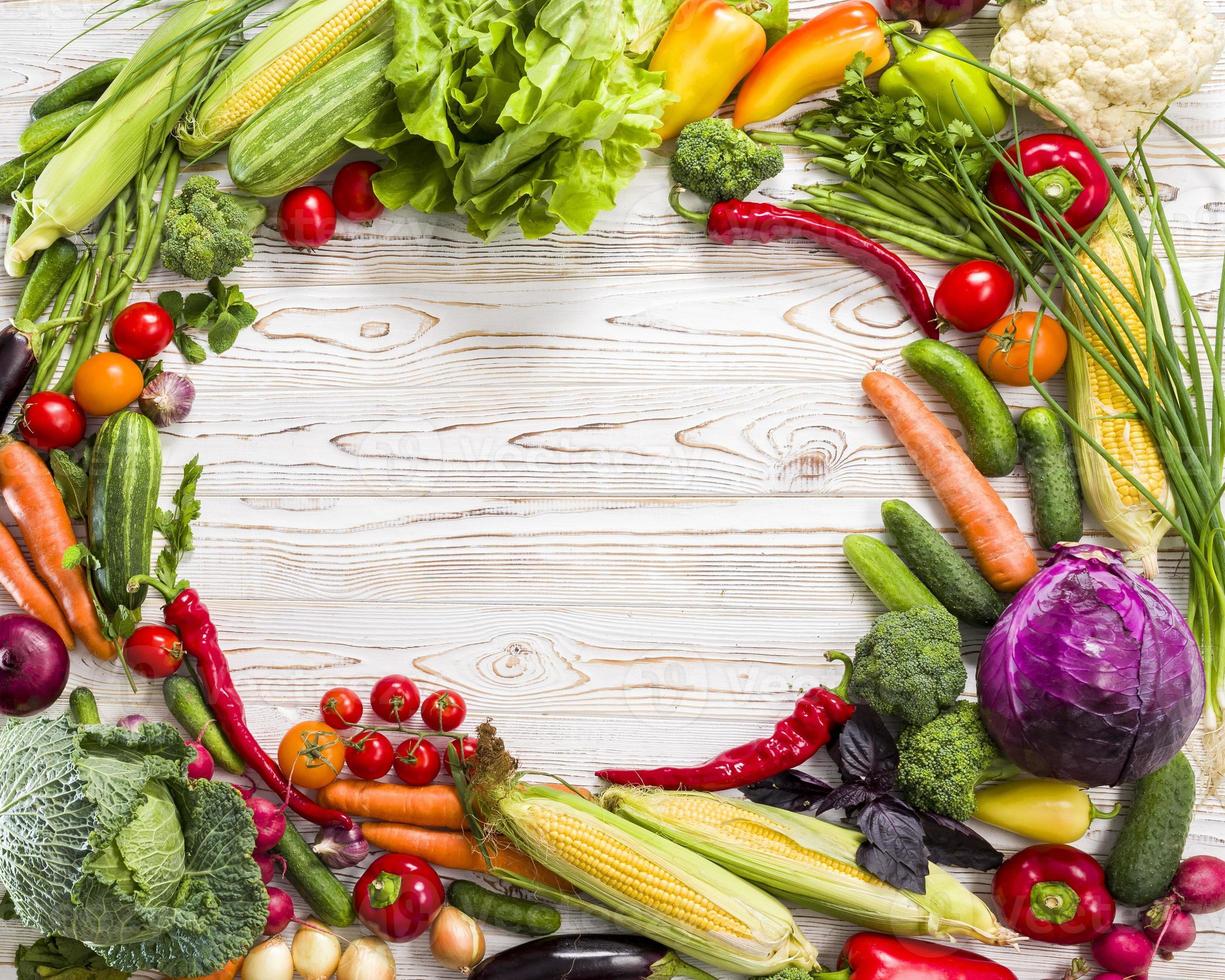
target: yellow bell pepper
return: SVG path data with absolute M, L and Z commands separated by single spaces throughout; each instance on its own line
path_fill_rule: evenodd
M 665 108 L 661 123 L 656 131 L 662 139 L 673 138 L 687 124 L 715 113 L 739 83 L 760 59 L 766 48 L 766 32 L 758 22 L 723 0 L 685 0 L 674 15 L 652 58 L 650 70 L 665 73 L 664 88 L 678 97 Z
M 975 819 L 1033 840 L 1055 844 L 1069 844 L 1081 839 L 1095 819 L 1108 819 L 1118 814 L 1119 805 L 1108 811 L 1099 810 L 1083 788 L 1071 783 L 1045 778 L 1012 780 L 988 785 L 976 791 Z

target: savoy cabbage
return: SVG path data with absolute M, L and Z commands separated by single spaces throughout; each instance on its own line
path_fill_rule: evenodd
M 148 722 L 134 731 L 106 725 L 75 726 L 69 719 L 41 718 L 9 722 L 0 732 L 0 883 L 11 897 L 19 918 L 30 928 L 83 942 L 114 968 L 126 971 L 157 970 L 171 976 L 205 976 L 248 949 L 264 928 L 268 896 L 252 856 L 255 826 L 241 797 L 228 785 L 186 778 L 189 750 L 172 727 Z

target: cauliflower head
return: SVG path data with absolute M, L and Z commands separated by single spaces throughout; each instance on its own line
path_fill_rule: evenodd
M 1105 147 L 1120 144 L 1151 123 L 1153 117 L 1177 99 L 1199 89 L 1225 48 L 1225 24 L 1213 15 L 1200 0 L 1006 0 L 999 10 L 999 32 L 990 60 L 993 67 L 1016 78 L 1065 111 L 1094 142 Z M 1002 97 L 1017 105 L 1027 105 L 1044 118 L 1057 123 L 1052 114 L 1000 79 L 991 78 Z

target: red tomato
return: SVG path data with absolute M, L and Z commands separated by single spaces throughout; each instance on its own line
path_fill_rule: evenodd
M 19 421 L 22 438 L 32 447 L 41 451 L 70 448 L 78 444 L 84 436 L 86 425 L 85 416 L 80 407 L 71 397 L 51 391 L 43 391 L 32 394 L 23 405 Z
M 459 694 L 450 690 L 444 690 L 428 695 L 421 707 L 421 717 L 426 727 L 433 731 L 445 732 L 454 730 L 462 724 L 466 716 L 466 704 Z
M 371 705 L 374 711 L 381 719 L 396 724 L 402 724 L 412 718 L 420 704 L 420 694 L 415 684 L 408 678 L 402 675 L 388 675 L 375 684 L 371 696 Z
M 160 625 L 151 624 L 138 627 L 124 643 L 124 659 L 133 672 L 148 678 L 162 678 L 174 674 L 183 662 L 184 650 L 178 634 L 170 628 Z
M 345 750 L 345 762 L 350 771 L 361 780 L 377 780 L 386 775 L 391 769 L 394 755 L 391 743 L 384 734 L 376 732 L 362 732 Z
M 401 781 L 410 786 L 423 786 L 432 783 L 440 773 L 442 761 L 439 752 L 431 743 L 420 738 L 410 738 L 400 744 L 395 753 L 394 766 L 396 774 Z
M 156 302 L 138 302 L 128 306 L 115 317 L 112 327 L 112 343 L 116 350 L 128 357 L 138 361 L 150 359 L 160 353 L 170 344 L 174 334 L 174 323 L 169 313 Z
M 995 262 L 984 260 L 970 260 L 953 268 L 942 278 L 934 297 L 934 305 L 940 318 L 959 330 L 972 333 L 987 329 L 1009 310 L 1015 295 L 1015 285 L 1012 275 L 1005 267 Z
M 381 215 L 386 208 L 373 192 L 372 177 L 382 169 L 376 163 L 369 161 L 356 161 L 343 166 L 337 174 L 332 187 L 332 196 L 337 211 L 349 220 L 360 222 L 369 222 Z
M 278 214 L 278 226 L 283 239 L 294 248 L 307 249 L 319 248 L 331 240 L 336 228 L 336 211 L 331 199 L 325 190 L 316 186 L 303 186 L 288 192 L 282 199 Z
M 80 406 L 88 415 L 109 416 L 128 406 L 139 397 L 144 386 L 143 374 L 135 361 L 117 352 L 102 352 L 89 357 L 79 368 L 73 382 L 73 395 Z
M 453 739 L 450 743 L 448 753 L 448 764 L 452 762 L 450 749 L 453 749 L 465 766 L 475 758 L 479 742 L 475 736 L 469 736 L 462 739 Z
M 363 923 L 375 934 L 390 942 L 408 942 L 424 933 L 445 900 L 443 886 L 437 874 L 427 862 L 413 855 L 389 854 L 377 859 L 360 878 L 354 890 L 354 900 L 357 913 Z
M 343 729 L 356 725 L 361 719 L 364 712 L 364 707 L 358 695 L 349 688 L 337 687 L 326 692 L 320 700 L 320 709 L 323 719 L 334 728 Z

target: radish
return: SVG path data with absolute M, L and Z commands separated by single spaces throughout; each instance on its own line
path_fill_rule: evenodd
M 284 859 L 278 855 L 263 853 L 255 853 L 254 858 L 260 869 L 262 881 L 266 885 L 270 883 L 278 870 L 284 875 L 286 863 Z
M 1154 956 L 1154 947 L 1146 935 L 1139 929 L 1131 926 L 1116 924 L 1107 932 L 1092 942 L 1093 959 L 1106 971 L 1112 971 L 1126 977 L 1140 977 L 1146 975 Z
M 1213 913 L 1225 908 L 1225 861 L 1211 856 L 1202 855 L 1191 857 L 1183 861 L 1173 879 L 1172 888 L 1184 910 L 1192 914 Z
M 137 729 L 148 721 L 146 717 L 140 714 L 130 714 L 121 718 L 118 722 L 118 726 L 128 729 L 133 730 Z
M 187 774 L 189 778 L 211 780 L 214 774 L 215 768 L 214 761 L 211 754 L 203 744 L 197 741 L 189 740 L 185 742 L 189 749 L 193 750 L 195 754 L 193 759 L 188 765 Z
M 293 919 L 295 911 L 291 898 L 285 891 L 275 887 L 271 887 L 267 889 L 269 900 L 269 910 L 264 933 L 271 936 L 281 934 Z
M 284 834 L 286 822 L 283 810 L 271 801 L 257 796 L 251 796 L 246 802 L 252 814 L 256 828 L 255 852 L 260 853 L 267 852 L 279 842 Z
M 1194 943 L 1196 938 L 1196 927 L 1193 917 L 1180 906 L 1173 895 L 1150 904 L 1141 914 L 1140 921 L 1144 934 L 1154 945 L 1158 953 L 1167 958 L 1171 954 L 1189 949 Z

